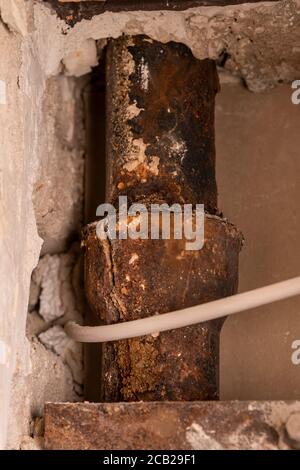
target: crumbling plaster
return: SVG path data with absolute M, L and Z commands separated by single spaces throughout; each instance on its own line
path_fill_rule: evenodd
M 26 320 L 32 270 L 37 264 L 42 247 L 43 253 L 59 252 L 66 249 L 66 243 L 78 226 L 82 217 L 83 167 L 83 147 L 82 116 L 77 108 L 82 83 L 63 75 L 48 77 L 41 65 L 36 39 L 32 34 L 34 28 L 34 17 L 33 2 L 0 0 L 0 42 L 1 46 L 0 65 L 1 94 L 0 115 L 0 183 L 1 188 L 0 209 L 0 247 L 1 255 L 0 276 L 1 282 L 0 311 L 0 346 L 1 350 L 0 377 L 0 447 L 18 448 L 22 445 L 23 435 L 29 437 L 31 417 L 41 415 L 45 400 L 66 400 L 79 399 L 74 390 L 72 372 L 61 357 L 38 341 L 36 335 L 26 336 Z M 31 441 L 24 446 L 32 446 Z
M 91 21 L 83 20 L 71 27 L 62 20 L 58 19 L 48 4 L 35 5 L 35 13 L 36 37 L 43 60 L 43 67 L 48 75 L 55 74 L 63 61 L 74 55 L 75 50 L 78 54 L 78 66 L 81 66 L 82 57 L 80 51 L 86 47 L 85 41 L 92 39 L 97 40 L 112 37 L 117 37 L 122 34 L 144 34 L 163 42 L 174 41 L 181 42 L 189 46 L 196 57 L 200 59 L 207 57 L 223 60 L 226 69 L 240 76 L 247 84 L 248 88 L 254 91 L 261 91 L 282 81 L 290 81 L 300 76 L 300 0 L 284 0 L 276 2 L 267 2 L 221 7 L 199 7 L 181 11 L 149 11 L 109 12 L 93 17 Z M 68 73 L 76 73 L 76 65 L 73 61 L 73 69 Z
M 1 47 L 0 66 L 1 80 L 5 83 L 6 95 L 0 106 L 0 151 L 1 163 L 0 240 L 1 261 L 0 268 L 1 289 L 0 302 L 0 329 L 2 353 L 0 368 L 0 433 L 1 447 L 5 446 L 11 388 L 12 375 L 17 364 L 17 355 L 21 354 L 29 372 L 30 367 L 29 348 L 24 334 L 25 330 L 26 314 L 31 272 L 37 262 L 42 241 L 37 234 L 33 207 L 31 202 L 32 184 L 37 164 L 37 159 L 34 155 L 34 143 L 36 139 L 32 138 L 37 131 L 36 122 L 36 113 L 28 113 L 29 109 L 36 106 L 36 98 L 38 104 L 40 92 L 39 88 L 32 90 L 30 84 L 29 76 L 24 69 L 23 80 L 23 91 L 21 91 L 19 79 L 22 65 L 22 35 L 11 33 L 5 24 L 0 23 L 0 41 Z
M 7 446 L 8 411 L 11 404 L 10 446 L 15 446 L 19 438 L 17 418 L 19 410 L 11 394 L 12 377 L 20 379 L 18 390 L 25 394 L 29 382 L 33 379 L 34 360 L 32 354 L 43 345 L 35 342 L 31 346 L 25 335 L 27 309 L 31 274 L 38 261 L 44 239 L 44 253 L 64 250 L 64 241 L 78 224 L 82 194 L 77 185 L 82 173 L 82 142 L 74 130 L 76 112 L 74 107 L 66 117 L 61 137 L 56 131 L 65 109 L 59 97 L 67 96 L 66 104 L 73 106 L 76 91 L 73 77 L 88 72 L 95 63 L 95 48 L 92 42 L 124 34 L 145 34 L 161 42 L 174 41 L 182 42 L 190 47 L 196 57 L 220 59 L 227 70 L 243 78 L 251 90 L 260 91 L 281 81 L 289 81 L 300 77 L 300 0 L 286 0 L 275 3 L 245 4 L 240 6 L 195 8 L 183 11 L 104 13 L 89 21 L 83 20 L 72 28 L 66 25 L 45 2 L 29 0 L 0 0 L 0 79 L 5 84 L 6 96 L 0 105 L 0 250 L 1 254 L 0 277 L 1 282 L 0 311 L 1 362 L 0 367 L 0 447 Z M 58 157 L 62 151 L 64 156 L 66 179 L 55 180 L 56 170 L 60 168 Z M 40 391 L 48 385 L 41 380 Z M 42 358 L 45 349 L 35 354 Z M 58 399 L 56 390 L 51 398 Z M 51 174 L 53 165 L 58 167 Z

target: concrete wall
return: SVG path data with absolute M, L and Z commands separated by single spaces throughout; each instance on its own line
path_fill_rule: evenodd
M 10 30 L 7 25 L 0 21 L 0 42 L 1 46 L 0 67 L 0 78 L 6 97 L 2 96 L 0 107 L 0 153 L 1 161 L 0 240 L 1 261 L 0 268 L 1 287 L 0 304 L 0 326 L 2 358 L 0 366 L 0 412 L 0 447 L 5 445 L 11 389 L 12 374 L 19 365 L 18 358 L 22 358 L 24 375 L 30 371 L 29 348 L 25 336 L 26 314 L 31 272 L 37 262 L 42 241 L 38 236 L 35 226 L 35 218 L 31 198 L 31 184 L 37 163 L 37 157 L 34 150 L 34 138 L 29 142 L 31 134 L 26 134 L 26 126 L 32 126 L 30 132 L 33 137 L 36 127 L 34 111 L 30 116 L 29 110 L 38 105 L 32 94 L 38 99 L 39 92 L 38 87 L 34 93 L 30 88 L 30 83 L 24 83 L 28 93 L 20 90 L 20 79 L 22 64 L 22 34 Z
M 0 96 L 0 249 L 1 255 L 0 274 L 1 284 L 0 309 L 0 447 L 19 448 L 38 448 L 38 443 L 29 436 L 35 434 L 34 427 L 42 414 L 45 401 L 81 399 L 74 387 L 74 371 L 79 387 L 78 370 L 81 364 L 70 365 L 70 358 L 64 357 L 56 349 L 58 325 L 52 330 L 55 318 L 55 306 L 59 307 L 56 313 L 59 320 L 81 316 L 75 307 L 70 286 L 72 278 L 70 265 L 75 268 L 74 252 L 52 258 L 50 253 L 59 253 L 67 249 L 73 236 L 81 221 L 83 188 L 83 151 L 82 116 L 78 107 L 81 84 L 72 77 L 52 76 L 45 71 L 42 64 L 45 53 L 40 51 L 40 31 L 35 29 L 33 2 L 20 0 L 4 1 L 0 0 Z M 34 291 L 40 291 L 48 301 L 48 310 L 54 317 L 43 319 L 35 310 L 34 302 L 27 317 L 28 305 L 34 296 Z M 34 276 L 38 283 L 31 283 L 31 276 L 41 253 L 45 255 L 39 269 L 43 266 L 47 276 Z M 51 260 L 57 261 L 60 269 L 57 273 L 51 269 Z M 62 292 L 56 290 L 58 272 L 61 280 Z M 36 336 L 48 332 L 47 336 L 38 340 Z

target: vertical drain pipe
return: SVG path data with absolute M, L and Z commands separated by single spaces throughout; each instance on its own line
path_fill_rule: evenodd
M 234 226 L 217 216 L 217 193 L 215 177 L 214 112 L 215 93 L 219 90 L 215 63 L 210 60 L 197 61 L 186 46 L 176 43 L 162 44 L 143 36 L 125 37 L 110 41 L 107 52 L 107 128 L 106 133 L 107 177 L 107 201 L 117 206 L 120 194 L 128 196 L 128 204 L 137 203 L 145 204 L 204 203 L 207 214 L 205 218 L 205 245 L 200 251 L 186 251 L 185 240 L 177 240 L 172 235 L 170 240 L 152 239 L 98 240 L 95 223 L 87 226 L 84 232 L 86 294 L 91 307 L 101 320 L 108 324 L 136 319 L 180 309 L 234 294 L 237 290 L 238 274 L 238 256 L 242 242 L 241 234 Z M 202 400 L 218 398 L 219 335 L 223 320 L 214 321 L 152 335 L 104 344 L 102 358 L 102 400 L 107 401 L 164 400 Z M 126 223 L 134 222 L 132 216 Z

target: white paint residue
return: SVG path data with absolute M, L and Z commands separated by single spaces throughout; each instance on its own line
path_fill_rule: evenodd
M 175 156 L 180 158 L 180 162 L 182 163 L 186 155 L 187 151 L 187 146 L 185 141 L 171 131 L 170 131 L 168 135 L 168 138 L 170 142 L 169 145 L 169 157 L 172 158 Z
M 129 264 L 132 264 L 139 259 L 139 257 L 135 252 L 131 257 L 129 261 Z
M 187 428 L 186 435 L 186 439 L 191 446 L 192 450 L 222 450 L 223 448 L 219 442 L 218 442 L 212 437 L 206 433 L 202 426 L 194 422 L 191 426 Z
M 123 166 L 124 169 L 130 172 L 134 171 L 140 166 L 138 165 L 143 165 L 144 169 L 149 172 L 157 176 L 159 171 L 158 169 L 159 161 L 159 157 L 155 156 L 151 157 L 150 161 L 151 162 L 147 163 L 147 157 L 145 153 L 147 146 L 144 142 L 142 138 L 132 140 L 132 154 L 126 157 L 126 162 Z
M 146 145 L 141 137 L 140 139 L 134 139 L 132 143 L 132 153 L 128 158 L 128 162 L 124 164 L 124 169 L 128 170 L 129 171 L 134 171 L 139 165 L 144 163 L 146 158 L 145 154 L 146 146 Z
M 0 81 L 0 105 L 6 105 L 6 85 L 5 81 L 1 80 Z
M 127 113 L 128 119 L 132 119 L 137 116 L 139 115 L 139 113 L 144 109 L 142 108 L 138 108 L 137 105 L 136 101 L 135 101 L 127 107 Z
M 149 86 L 149 70 L 147 62 L 146 64 L 144 58 L 141 59 L 140 69 L 141 81 L 140 79 L 141 87 L 144 91 L 147 91 Z

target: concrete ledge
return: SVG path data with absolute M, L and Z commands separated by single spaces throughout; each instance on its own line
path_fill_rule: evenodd
M 45 407 L 45 448 L 51 450 L 68 450 L 72 449 L 89 450 L 135 450 L 139 449 L 156 450 L 204 450 L 241 449 L 262 450 L 290 449 L 285 424 L 291 415 L 299 416 L 300 402 L 247 402 L 229 401 L 227 402 L 146 402 L 124 403 L 48 403 Z

